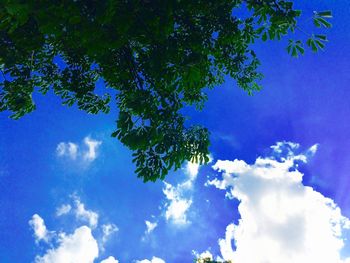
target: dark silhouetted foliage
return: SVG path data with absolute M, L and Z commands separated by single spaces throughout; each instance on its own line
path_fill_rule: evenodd
M 112 0 L 24 0 L 3 0 L 0 4 L 0 111 L 10 111 L 12 118 L 17 119 L 36 108 L 31 93 L 38 92 L 44 94 L 51 90 L 63 99 L 63 104 L 70 106 L 76 104 L 78 108 L 92 114 L 109 112 L 111 96 L 119 109 L 116 131 L 112 134 L 133 151 L 137 175 L 145 181 L 163 179 L 170 169 L 177 169 L 187 160 L 202 163 L 208 162 L 209 130 L 200 126 L 188 127 L 181 111 L 184 106 L 193 105 L 201 109 L 206 98 L 203 88 L 212 88 L 222 83 L 226 75 L 232 77 L 238 85 L 250 94 L 260 89 L 257 81 L 263 76 L 257 71 L 259 61 L 251 45 L 256 40 L 278 39 L 297 29 L 297 20 L 302 11 L 293 9 L 293 2 L 278 0 Z M 287 48 L 289 53 L 294 56 L 304 53 L 303 42 L 313 50 L 322 49 L 327 38 L 323 35 L 311 35 L 303 40 L 291 40 Z M 316 27 L 331 27 L 327 19 L 332 16 L 329 11 L 313 13 L 313 20 Z M 103 79 L 107 92 L 104 96 L 96 94 L 96 83 Z

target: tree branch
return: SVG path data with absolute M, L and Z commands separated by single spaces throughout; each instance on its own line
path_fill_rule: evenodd
M 303 33 L 309 37 L 311 36 L 311 35 L 298 26 L 294 27 L 299 30 Z
M 143 82 L 140 78 L 137 71 L 136 70 L 136 64 L 133 57 L 132 50 L 128 44 L 127 48 L 128 55 L 127 53 L 127 58 L 130 66 L 130 70 L 133 76 L 134 81 L 135 79 L 136 84 L 140 90 L 143 90 Z

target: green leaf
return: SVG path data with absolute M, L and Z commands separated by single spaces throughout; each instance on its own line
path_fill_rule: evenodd
M 289 40 L 289 46 L 288 44 L 287 49 L 288 53 L 294 57 L 298 57 L 300 53 L 302 56 L 304 53 L 304 48 L 302 46 L 302 42 L 299 40 L 295 41 L 291 40 Z
M 261 27 L 256 30 L 256 34 L 260 34 L 259 35 L 264 31 L 265 27 Z
M 80 23 L 81 19 L 81 17 L 79 16 L 74 16 L 70 18 L 69 19 L 69 23 L 73 24 L 77 24 Z
M 264 43 L 267 39 L 267 34 L 265 31 L 262 36 L 262 41 L 264 41 Z
M 321 27 L 321 24 L 318 20 L 318 18 L 313 18 L 313 22 L 316 27 Z
M 317 15 L 321 17 L 328 18 L 332 18 L 333 16 L 332 17 L 332 12 L 330 10 L 326 10 L 328 11 L 317 12 Z
M 302 11 L 301 10 L 294 10 L 295 16 L 299 17 L 300 15 L 301 17 Z
M 6 11 L 17 20 L 18 25 L 20 26 L 26 23 L 29 17 L 29 7 L 27 4 L 23 4 L 11 3 L 6 5 L 5 4 Z M 14 30 L 13 28 L 12 31 Z
M 315 37 L 323 41 L 328 41 L 327 36 L 326 35 L 322 35 L 316 34 Z
M 331 23 L 330 23 L 326 20 L 323 18 L 318 18 L 319 23 L 321 24 L 326 28 L 331 28 L 332 27 Z
M 299 53 L 303 55 L 305 51 L 303 47 L 299 45 L 296 45 L 296 47 Z
M 111 135 L 111 137 L 117 137 L 119 133 L 119 131 L 114 131 Z
M 313 21 L 314 21 L 315 26 L 319 27 L 324 26 L 326 28 L 331 28 L 332 26 L 332 24 L 330 23 L 325 19 L 321 17 L 315 17 Z
M 311 47 L 311 44 L 312 38 L 309 38 L 306 43 L 307 43 L 308 46 Z
M 314 39 L 313 38 L 309 38 L 307 41 L 307 45 L 311 48 L 313 52 L 317 52 L 318 49 Z
M 325 44 L 321 42 L 321 41 L 316 39 L 315 42 L 319 48 L 324 49 L 325 45 Z

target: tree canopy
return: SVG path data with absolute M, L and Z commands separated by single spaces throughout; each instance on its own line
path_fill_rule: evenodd
M 195 261 L 195 263 L 232 263 L 232 261 L 220 261 L 214 260 L 209 257 L 205 258 L 197 258 Z
M 109 112 L 111 102 L 116 103 L 119 109 L 115 132 L 111 134 L 132 150 L 137 174 L 145 181 L 163 179 L 170 169 L 179 169 L 185 160 L 203 163 L 208 162 L 209 132 L 205 127 L 188 125 L 181 109 L 190 104 L 201 110 L 206 99 L 204 88 L 213 88 L 223 82 L 225 76 L 231 76 L 249 95 L 260 89 L 258 82 L 263 76 L 258 71 L 259 61 L 251 45 L 259 38 L 263 41 L 279 39 L 298 29 L 297 21 L 301 14 L 301 10 L 294 10 L 292 2 L 280 0 L 120 0 L 49 0 L 38 1 L 32 0 L 3 0 L 0 5 L 0 111 L 10 111 L 12 118 L 17 119 L 34 110 L 33 91 L 45 94 L 50 90 L 62 98 L 63 104 L 70 106 L 76 104 L 78 108 L 92 114 Z M 287 49 L 292 56 L 303 54 L 305 45 L 316 51 L 323 48 L 327 38 L 322 34 L 309 34 L 302 39 L 290 40 Z M 332 17 L 330 11 L 315 12 L 312 16 L 314 26 L 327 28 L 331 26 L 327 19 Z M 102 80 L 107 94 L 98 94 L 96 87 Z

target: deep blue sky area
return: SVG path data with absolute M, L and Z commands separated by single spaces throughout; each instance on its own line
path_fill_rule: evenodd
M 252 165 L 259 156 L 268 156 L 271 146 L 280 141 L 298 142 L 304 150 L 318 143 L 317 153 L 298 169 L 304 173 L 303 184 L 332 199 L 340 208 L 343 215 L 350 218 L 350 116 L 350 58 L 349 54 L 350 40 L 350 3 L 345 0 L 314 0 L 296 4 L 305 13 L 300 23 L 307 30 L 312 30 L 307 21 L 313 10 L 332 10 L 334 17 L 332 21 L 333 27 L 326 32 L 329 40 L 324 51 L 315 54 L 308 50 L 305 55 L 297 59 L 290 57 L 286 51 L 287 40 L 277 42 L 255 43 L 255 50 L 262 63 L 260 69 L 264 75 L 262 82 L 263 89 L 251 96 L 237 87 L 234 81 L 227 77 L 224 84 L 208 92 L 208 100 L 200 113 L 188 108 L 189 122 L 205 125 L 211 132 L 211 151 L 213 162 L 209 165 L 201 167 L 196 177 L 192 180 L 186 167 L 167 176 L 166 181 L 178 195 L 172 199 L 166 193 L 166 184 L 160 181 L 145 183 L 136 177 L 130 151 L 109 135 L 114 131 L 117 112 L 116 107 L 107 115 L 89 115 L 76 109 L 61 106 L 61 100 L 50 93 L 45 96 L 35 94 L 37 110 L 16 121 L 9 119 L 9 113 L 0 113 L 0 262 L 9 263 L 35 262 L 36 257 L 44 256 L 51 249 L 57 249 L 64 240 L 59 234 L 72 235 L 76 229 L 84 225 L 88 226 L 99 245 L 99 254 L 94 263 L 112 256 L 120 262 L 130 262 L 157 257 L 167 262 L 191 262 L 195 258 L 193 250 L 199 253 L 208 250 L 214 255 L 221 255 L 218 240 L 225 237 L 226 227 L 231 223 L 238 224 L 241 215 L 238 210 L 239 200 L 225 197 L 225 192 L 205 185 L 208 179 L 221 178 L 219 173 L 210 167 L 218 160 L 242 160 Z M 46 227 L 46 238 L 38 238 L 30 221 L 35 213 L 44 220 Z M 166 217 L 172 201 L 177 212 L 187 202 L 191 202 L 183 217 Z M 88 155 L 90 149 L 89 140 L 98 143 L 94 154 Z M 71 206 L 70 210 L 62 215 L 57 214 L 62 205 Z M 114 226 L 114 232 L 106 236 L 103 226 Z M 148 234 L 145 220 L 157 225 Z M 345 256 L 350 254 L 350 246 L 346 243 L 342 252 Z M 94 213 L 98 214 L 98 222 L 95 226 L 90 220 Z M 68 144 L 77 146 L 76 152 Z M 192 186 L 186 188 L 183 184 L 187 182 Z

